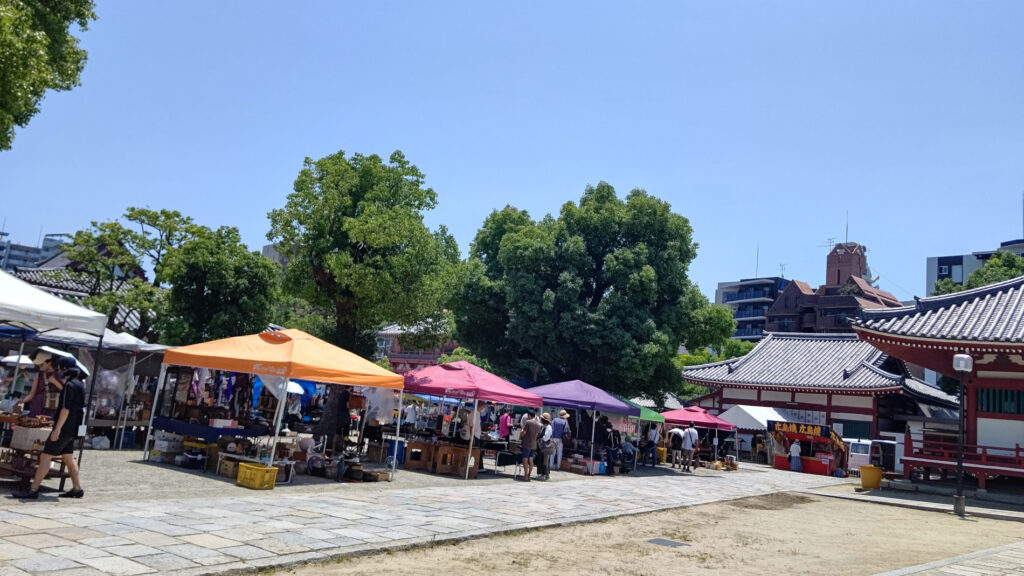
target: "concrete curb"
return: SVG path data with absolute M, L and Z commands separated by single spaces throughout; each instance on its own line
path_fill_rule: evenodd
M 877 498 L 833 493 L 809 489 L 805 489 L 798 492 L 819 496 L 834 498 L 917 510 L 941 513 L 952 513 L 952 505 L 946 506 L 933 503 L 892 500 L 885 500 Z M 969 507 L 967 516 L 971 517 L 992 519 L 1006 521 L 1024 522 L 1024 515 L 983 508 L 981 509 Z

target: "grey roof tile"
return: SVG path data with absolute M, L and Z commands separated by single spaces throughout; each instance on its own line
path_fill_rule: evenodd
M 970 341 L 1019 344 L 1024 342 L 1024 276 L 976 289 L 951 294 L 918 299 L 913 306 L 881 310 L 864 310 L 859 318 L 854 321 L 853 326 L 893 335 L 940 340 Z

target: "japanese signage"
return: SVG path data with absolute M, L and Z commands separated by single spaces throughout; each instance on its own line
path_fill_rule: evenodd
M 827 426 L 801 423 L 768 421 L 768 430 L 772 432 L 789 433 L 829 438 L 831 437 L 831 429 Z

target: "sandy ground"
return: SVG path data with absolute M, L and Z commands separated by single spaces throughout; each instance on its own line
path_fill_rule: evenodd
M 300 576 L 406 574 L 520 574 L 525 573 L 646 575 L 698 573 L 763 576 L 767 574 L 868 575 L 933 561 L 1024 539 L 1022 523 L 983 519 L 962 520 L 952 515 L 815 496 L 786 493 L 564 527 L 535 530 L 467 541 L 344 559 L 328 564 L 299 567 L 282 571 Z M 688 544 L 674 549 L 646 542 L 655 538 L 664 538 Z

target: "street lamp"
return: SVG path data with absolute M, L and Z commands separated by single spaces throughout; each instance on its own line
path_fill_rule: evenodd
M 953 369 L 960 375 L 958 397 L 959 401 L 958 420 L 957 467 L 957 489 L 954 501 L 954 513 L 962 517 L 965 516 L 965 499 L 963 495 L 963 479 L 964 441 L 964 392 L 966 376 L 973 368 L 973 358 L 967 354 L 956 354 L 953 358 Z

